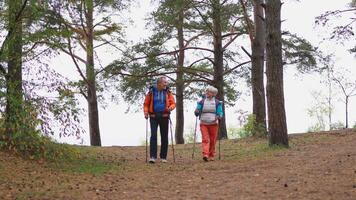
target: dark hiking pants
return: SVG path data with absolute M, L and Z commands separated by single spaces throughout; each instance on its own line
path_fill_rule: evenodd
M 160 153 L 160 157 L 161 159 L 165 159 L 167 158 L 168 144 L 168 123 L 169 118 L 167 117 L 153 117 L 151 118 L 150 119 L 151 134 L 150 141 L 150 158 L 157 158 L 157 134 L 158 126 L 160 127 L 161 145 Z

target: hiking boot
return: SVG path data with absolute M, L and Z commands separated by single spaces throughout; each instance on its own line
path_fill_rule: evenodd
M 208 160 L 209 162 L 208 157 L 204 156 L 203 159 L 205 162 L 208 162 Z
M 153 163 L 152 164 L 156 162 L 156 159 L 154 158 L 150 158 L 149 161 L 149 163 Z
M 161 161 L 160 159 L 161 163 L 165 163 L 169 162 L 165 159 L 161 159 Z

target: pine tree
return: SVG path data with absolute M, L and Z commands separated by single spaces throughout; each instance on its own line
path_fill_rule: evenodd
M 284 99 L 283 78 L 282 48 L 281 27 L 281 7 L 282 5 L 280 0 L 270 0 L 266 2 L 266 20 L 267 40 L 267 44 L 266 48 L 267 56 L 266 70 L 267 80 L 267 85 L 266 89 L 267 93 L 268 124 L 269 141 L 271 145 L 280 145 L 288 147 L 288 137 L 286 119 Z

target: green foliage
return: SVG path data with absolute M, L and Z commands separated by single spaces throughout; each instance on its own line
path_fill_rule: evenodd
M 326 129 L 326 116 L 328 116 L 332 112 L 334 108 L 328 103 L 328 98 L 323 95 L 321 91 L 313 91 L 312 95 L 314 99 L 314 101 L 311 105 L 307 110 L 307 114 L 312 118 L 316 118 L 316 123 L 308 128 L 308 132 L 322 131 Z
M 69 55 L 77 57 L 79 59 L 73 63 L 73 68 L 76 64 L 79 68 L 87 63 L 85 56 L 75 54 L 79 52 L 93 53 L 98 48 L 110 46 L 119 50 L 125 42 L 123 38 L 123 26 L 118 22 L 119 17 L 114 17 L 118 11 L 121 11 L 129 6 L 131 0 L 120 1 L 110 0 L 70 1 L 60 1 L 50 0 L 48 1 L 42 1 L 43 6 L 41 20 L 35 24 L 36 27 L 46 25 L 42 32 L 38 31 L 31 37 L 37 36 L 42 39 L 41 43 L 45 45 L 55 52 L 64 52 Z M 100 103 L 104 103 L 105 92 L 110 93 L 112 97 L 117 97 L 117 92 L 111 94 L 112 86 L 106 83 L 105 78 L 102 74 L 103 70 L 88 68 L 87 73 L 83 69 L 78 71 L 83 75 L 78 81 L 69 83 L 70 87 L 65 88 L 70 92 L 86 96 L 88 84 L 87 79 L 94 81 L 96 85 L 97 99 Z M 82 38 L 87 38 L 86 30 L 93 28 L 93 38 L 95 45 L 92 50 L 85 47 L 90 43 Z M 88 17 L 88 12 L 92 12 L 94 18 L 94 22 L 88 22 L 92 20 Z M 48 35 L 43 42 L 44 33 Z M 93 27 L 86 27 L 93 23 Z M 94 57 L 95 61 L 101 58 Z
M 265 131 L 266 131 L 264 127 L 256 124 L 255 115 L 252 114 L 248 116 L 247 121 L 243 126 L 242 128 L 228 128 L 228 130 L 227 130 L 229 138 L 233 138 L 231 139 L 238 138 L 242 138 L 254 136 L 260 137 L 264 137 L 266 136 Z
M 191 133 L 183 135 L 185 136 L 184 139 L 184 140 L 186 144 L 193 143 L 194 143 L 194 133 Z
M 355 121 L 352 128 L 356 128 L 356 121 Z
M 93 160 L 86 160 L 78 162 L 79 166 L 78 168 L 73 168 L 71 169 L 75 169 L 71 171 L 82 173 L 89 173 L 95 175 L 100 175 L 108 171 L 115 169 L 114 165 L 111 165 L 99 162 L 95 159 L 91 159 Z
M 340 130 L 344 128 L 345 127 L 343 123 L 341 121 L 337 121 L 339 122 L 333 123 L 330 125 L 330 130 Z
M 324 131 L 326 127 L 325 128 L 325 124 L 323 124 L 319 122 L 309 127 L 308 128 L 307 132 L 317 132 Z
M 8 120 L 11 126 L 6 127 L 5 120 L 0 120 L 0 149 L 12 152 L 25 158 L 34 159 L 42 159 L 52 161 L 59 159 L 67 158 L 71 158 L 75 157 L 75 151 L 68 145 L 58 144 L 52 141 L 52 139 L 46 136 L 44 136 L 39 132 L 41 131 L 35 128 L 40 125 L 41 121 L 37 117 L 37 111 L 34 106 L 30 102 L 26 101 L 23 105 L 23 109 L 17 113 L 13 113 L 13 116 L 8 116 Z
M 102 161 L 104 160 L 99 160 L 96 156 L 89 152 L 81 149 L 72 147 L 76 152 L 76 156 L 73 160 L 73 158 L 65 158 L 53 163 L 54 167 L 58 168 L 64 171 L 75 173 L 86 173 L 91 174 L 96 176 L 101 175 L 106 172 L 116 169 L 123 164 L 121 162 L 117 163 L 113 163 Z
M 256 120 L 256 116 L 254 114 L 250 114 L 247 119 L 247 123 L 243 126 L 244 131 L 245 131 L 247 136 L 251 136 L 264 137 L 266 136 L 266 128 L 260 124 L 257 124 Z
M 300 73 L 309 73 L 315 71 L 320 71 L 317 64 L 317 60 L 319 59 L 323 59 L 322 57 L 322 53 L 319 51 L 317 47 L 315 47 L 309 42 L 305 39 L 297 35 L 286 32 L 283 36 L 282 40 L 283 50 L 283 58 L 287 64 L 296 64 L 297 68 Z
M 194 134 L 196 134 L 197 134 L 196 137 L 197 140 L 198 133 L 195 133 L 194 133 L 194 129 L 190 129 L 190 132 L 189 133 L 185 133 L 184 136 L 184 140 L 186 144 L 193 143 L 194 143 Z M 196 128 L 198 129 L 198 127 Z M 196 131 L 198 132 L 198 130 Z
M 238 87 L 234 87 L 235 84 L 238 77 L 235 76 L 235 77 L 230 76 L 230 78 L 226 78 L 224 86 L 225 100 L 225 102 L 224 103 L 229 106 L 234 106 L 234 103 L 235 105 L 237 99 L 242 96 L 242 92 L 238 90 L 235 89 Z M 235 80 L 232 80 L 233 79 Z
M 225 148 L 229 151 L 225 150 L 225 154 L 229 154 L 229 157 L 225 156 L 224 159 L 227 160 L 232 160 L 248 158 L 248 159 L 255 158 L 266 158 L 266 156 L 270 156 L 277 152 L 279 152 L 284 150 L 286 149 L 282 146 L 278 145 L 269 145 L 265 139 L 260 138 L 256 139 L 255 138 L 252 140 L 248 139 L 239 141 L 240 142 L 234 144 L 229 149 L 225 144 Z
M 141 106 L 144 96 L 148 89 L 155 81 L 156 77 L 160 76 L 161 73 L 169 71 L 173 71 L 175 67 L 174 58 L 169 56 L 167 57 L 160 56 L 161 53 L 166 51 L 159 38 L 154 38 L 151 40 L 147 41 L 135 45 L 124 52 L 124 58 L 120 60 L 116 60 L 106 67 L 103 77 L 108 79 L 105 83 L 114 85 L 116 90 L 120 92 L 125 101 L 131 107 L 137 108 Z
M 34 126 L 40 130 L 42 135 L 46 135 L 47 136 L 57 134 L 61 137 L 68 136 L 74 136 L 79 138 L 84 131 L 82 127 L 80 118 L 83 112 L 83 109 L 79 107 L 79 103 L 77 97 L 73 91 L 76 85 L 68 84 L 69 81 L 59 74 L 53 71 L 52 69 L 38 65 L 36 70 L 29 68 L 25 68 L 24 72 L 24 77 L 36 77 L 27 82 L 23 85 L 25 93 L 27 107 L 32 110 L 33 115 L 33 119 L 37 118 L 37 121 L 33 120 L 29 120 L 38 123 Z
M 0 149 L 12 152 L 22 157 L 29 159 L 41 160 L 56 161 L 62 159 L 74 159 L 77 153 L 70 145 L 60 144 L 53 142 L 51 138 L 45 136 L 41 136 L 39 132 L 33 130 L 29 130 L 25 132 L 15 132 L 15 134 L 10 137 L 6 137 L 4 133 L 1 133 L 2 138 L 0 140 Z
M 226 2 L 218 4 L 211 1 L 203 2 L 199 2 L 183 0 L 162 0 L 154 12 L 148 22 L 153 31 L 153 35 L 144 42 L 135 45 L 130 49 L 125 52 L 123 58 L 115 61 L 105 68 L 106 77 L 110 77 L 115 83 L 119 82 L 117 89 L 123 96 L 125 101 L 136 107 L 140 104 L 150 82 L 156 77 L 160 75 L 165 75 L 174 80 L 177 66 L 178 45 L 177 36 L 178 29 L 183 31 L 183 36 L 185 41 L 185 59 L 184 68 L 182 68 L 184 85 L 184 98 L 189 99 L 196 97 L 204 86 L 211 84 L 214 78 L 212 60 L 213 55 L 211 48 L 212 35 L 211 30 L 213 18 L 212 9 L 217 7 L 220 12 L 218 17 L 221 18 L 221 25 L 224 33 L 233 31 L 238 35 L 242 34 L 246 32 L 239 23 L 234 21 L 242 12 L 241 6 L 236 3 Z M 225 104 L 230 105 L 238 98 L 240 94 L 234 86 L 239 75 L 235 73 L 233 77 L 229 71 L 223 80 L 227 82 L 224 86 L 226 100 Z M 235 60 L 239 53 L 224 48 L 224 56 L 228 63 L 231 61 L 238 66 L 240 60 Z M 230 67 L 226 65 L 226 70 Z
M 227 130 L 228 138 L 231 139 L 237 139 L 242 138 L 249 137 L 252 136 L 247 133 L 249 132 L 247 132 L 242 128 L 237 128 L 229 127 Z

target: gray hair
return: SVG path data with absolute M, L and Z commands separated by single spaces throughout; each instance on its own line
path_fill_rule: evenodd
M 212 86 L 208 86 L 206 89 L 206 91 L 212 92 L 213 96 L 216 96 L 218 92 L 218 89 Z
M 157 83 L 163 82 L 161 81 L 168 79 L 164 76 L 161 76 L 157 78 Z

